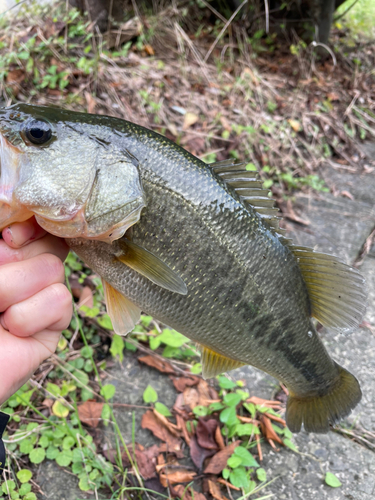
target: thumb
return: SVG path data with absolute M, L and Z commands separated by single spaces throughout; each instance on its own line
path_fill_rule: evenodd
M 19 248 L 24 246 L 31 242 L 43 237 L 47 232 L 39 226 L 36 221 L 34 217 L 33 217 L 23 222 L 14 223 L 9 226 L 3 230 L 2 235 L 5 242 L 9 247 L 14 248 Z

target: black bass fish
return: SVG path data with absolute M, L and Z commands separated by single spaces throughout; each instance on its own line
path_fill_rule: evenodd
M 289 391 L 286 415 L 287 426 L 297 433 L 303 424 L 306 431 L 328 432 L 329 426 L 348 414 L 361 400 L 361 390 L 355 377 L 331 359 L 317 333 L 312 318 L 331 328 L 345 329 L 358 327 L 365 310 L 366 296 L 363 279 L 357 270 L 341 262 L 335 257 L 292 244 L 284 235 L 278 224 L 277 210 L 254 172 L 247 171 L 245 164 L 228 161 L 208 165 L 166 138 L 142 127 L 120 119 L 52 108 L 18 104 L 0 111 L 0 230 L 12 222 L 25 220 L 34 215 L 41 226 L 51 233 L 66 238 L 70 246 L 103 280 L 107 307 L 116 332 L 123 335 L 132 329 L 144 311 L 200 344 L 202 352 L 203 376 L 210 377 L 245 364 L 253 365 L 282 381 Z

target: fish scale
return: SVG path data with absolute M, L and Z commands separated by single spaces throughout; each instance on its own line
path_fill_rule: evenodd
M 131 330 L 143 311 L 182 333 L 202 346 L 203 375 L 209 377 L 245 364 L 250 364 L 278 378 L 290 389 L 285 420 L 292 431 L 298 432 L 303 424 L 307 431 L 328 432 L 329 426 L 348 414 L 362 398 L 357 379 L 331 359 L 316 331 L 311 317 L 338 329 L 352 328 L 358 325 L 364 312 L 365 292 L 363 280 L 358 271 L 332 257 L 301 247 L 294 247 L 279 227 L 275 209 L 256 174 L 246 170 L 246 165 L 229 160 L 209 166 L 166 138 L 135 124 L 114 118 L 20 104 L 0 111 L 1 166 L 0 191 L 0 226 L 37 215 L 38 222 L 51 233 L 65 238 L 70 247 L 102 278 L 107 307 L 116 333 L 124 334 Z M 57 188 L 65 189 L 68 193 L 63 198 Z

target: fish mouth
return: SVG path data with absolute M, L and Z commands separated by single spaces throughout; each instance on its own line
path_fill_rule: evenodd
M 14 222 L 22 222 L 32 217 L 33 213 L 25 207 L 16 202 L 14 198 L 14 191 L 19 181 L 19 166 L 22 155 L 22 151 L 10 143 L 0 131 L 0 231 Z

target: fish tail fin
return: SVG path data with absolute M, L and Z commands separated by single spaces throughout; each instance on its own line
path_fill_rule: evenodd
M 328 393 L 322 396 L 310 397 L 299 397 L 290 393 L 287 404 L 286 415 L 286 421 L 287 425 L 292 432 L 299 432 L 303 422 L 304 428 L 307 432 L 323 433 L 329 432 L 329 424 L 334 424 L 344 417 L 348 415 L 361 399 L 362 393 L 357 379 L 349 372 L 337 364 L 339 377 L 336 383 Z

